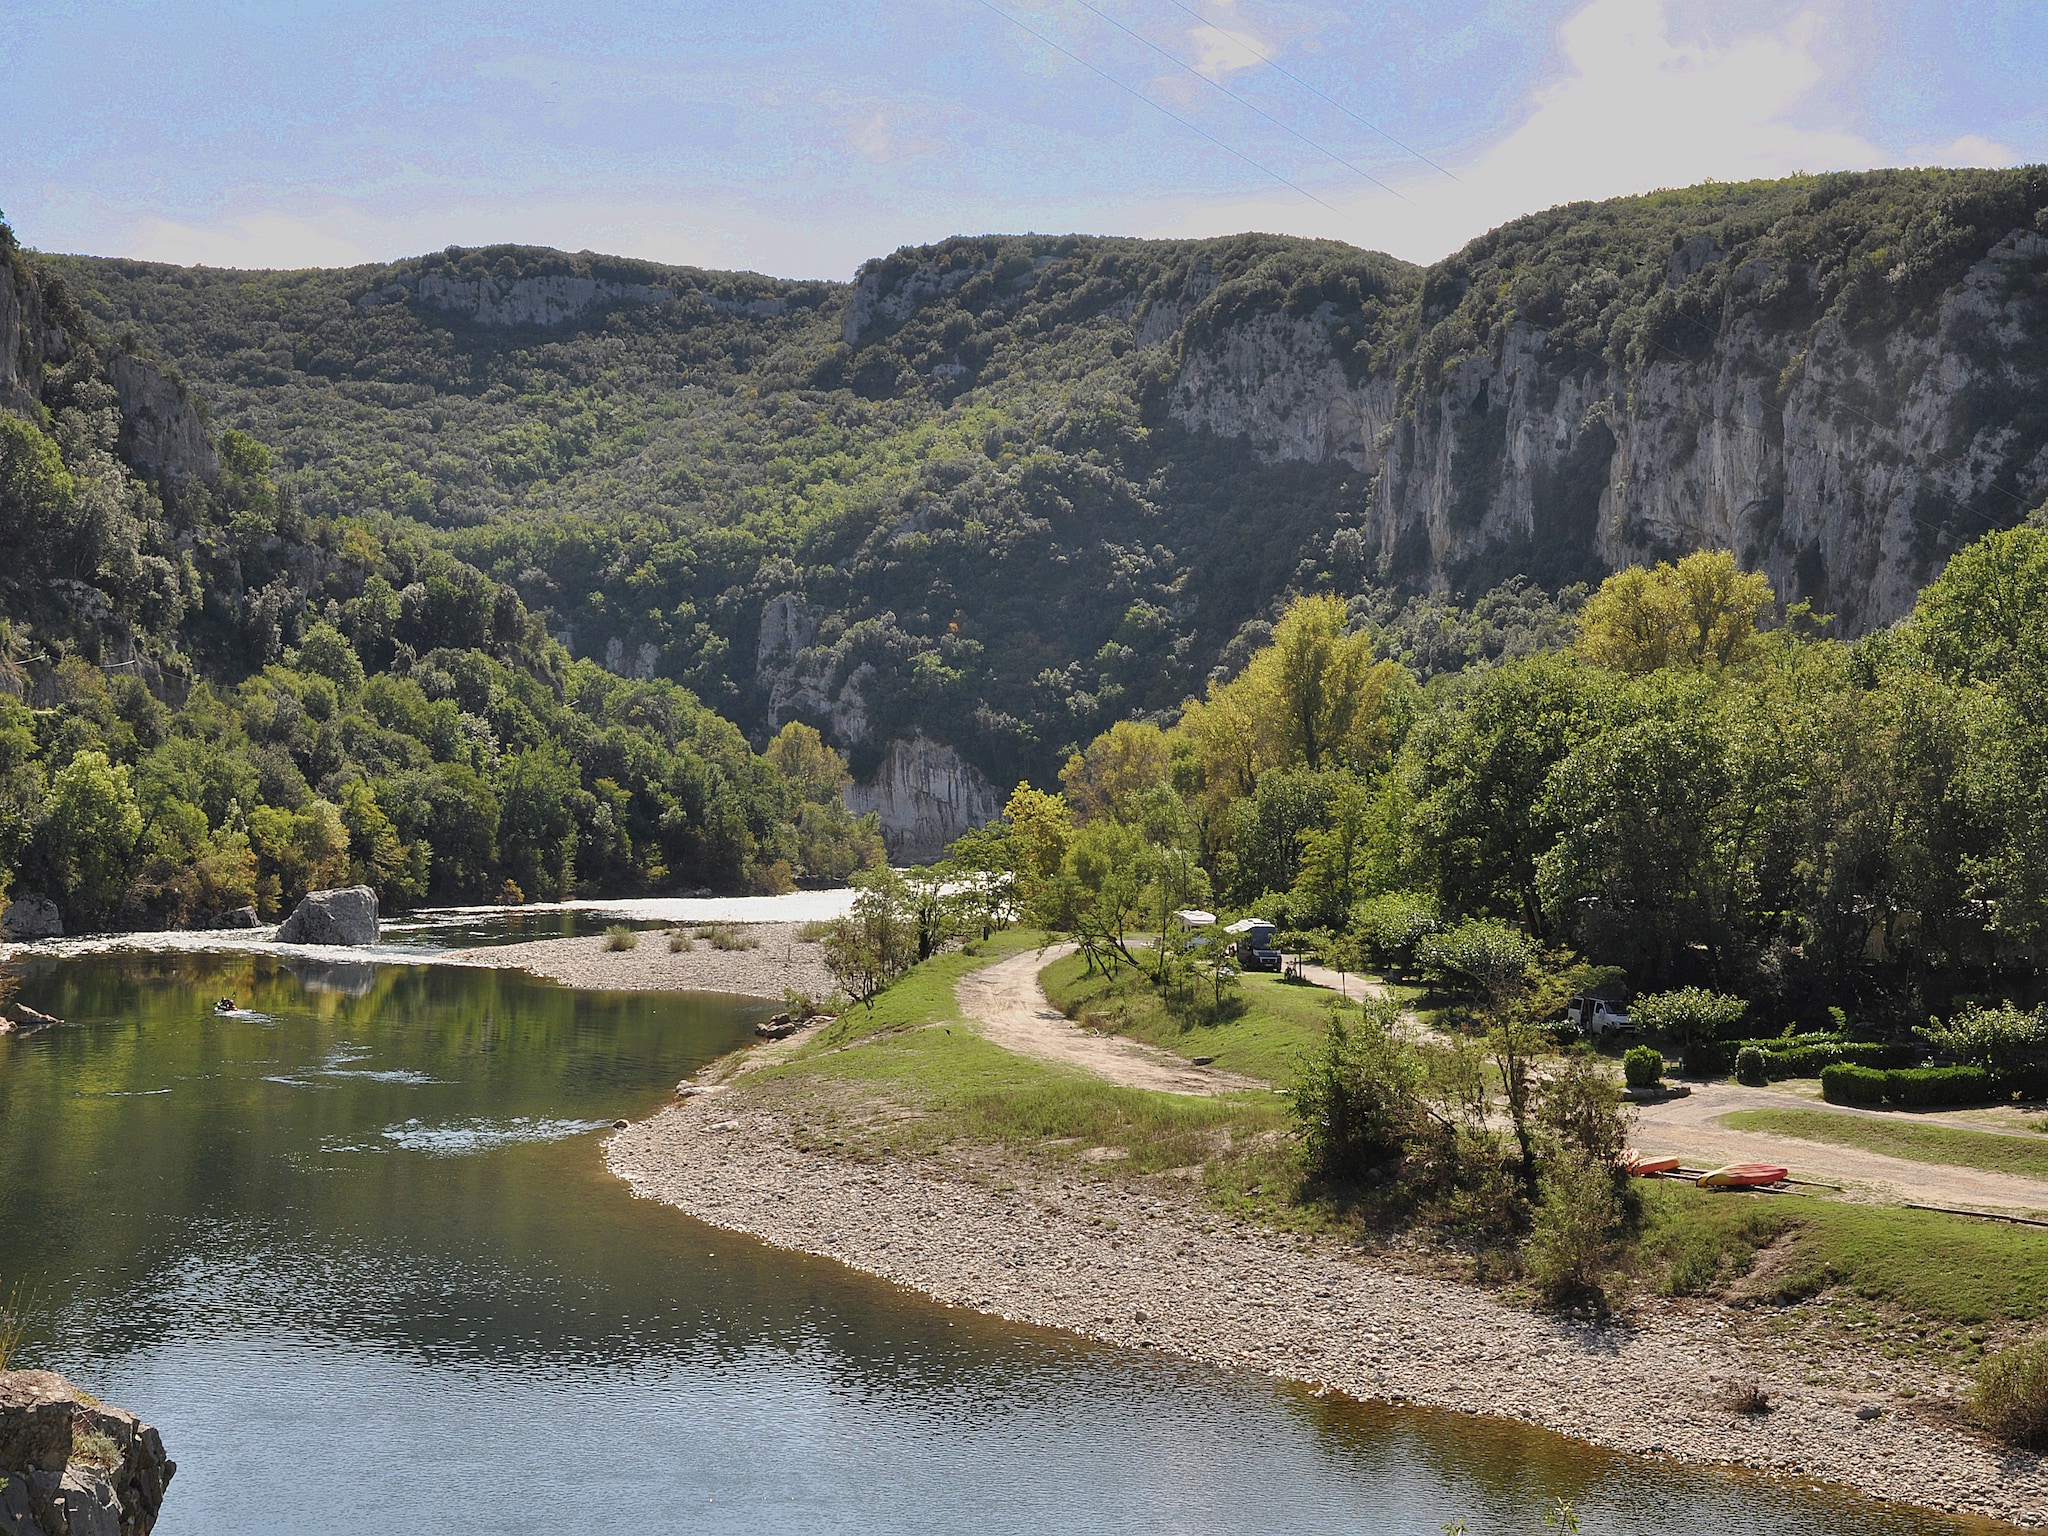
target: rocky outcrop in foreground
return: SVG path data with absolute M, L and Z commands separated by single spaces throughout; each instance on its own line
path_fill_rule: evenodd
M 166 1456 L 158 1431 L 123 1410 L 105 1406 L 55 1373 L 40 1371 L 0 1372 L 0 1536 L 147 1536 L 156 1523 L 166 1489 L 177 1468 Z
M 279 943 L 357 946 L 374 944 L 378 936 L 378 905 L 375 893 L 368 885 L 310 892 L 277 930 L 276 938 Z

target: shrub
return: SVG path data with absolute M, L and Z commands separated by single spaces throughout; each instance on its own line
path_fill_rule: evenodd
M 1688 987 L 1637 998 L 1631 1006 L 1631 1015 L 1639 1028 L 1689 1046 L 1694 1043 L 1710 1041 L 1733 1032 L 1741 1024 L 1748 1007 L 1743 999 L 1697 987 Z
M 1602 1061 L 1588 1052 L 1568 1053 L 1543 1080 L 1538 1094 L 1538 1118 L 1543 1127 L 1567 1152 L 1608 1167 L 1617 1166 L 1624 1151 L 1630 1126 L 1619 1094 Z
M 2025 1014 L 2008 1002 L 1992 1009 L 1973 1005 L 1957 1013 L 1946 1025 L 1929 1025 L 1919 1033 L 1936 1048 L 1962 1061 L 1994 1070 L 2019 1068 L 2035 1063 L 2048 1051 L 2048 1007 Z
M 750 950 L 759 947 L 759 939 L 729 924 L 721 923 L 701 927 L 698 935 L 710 943 L 714 949 L 724 952 Z
M 1733 1064 L 1741 1081 L 1756 1083 L 1817 1075 L 1827 1066 L 1842 1063 L 1885 1069 L 1917 1066 L 1925 1052 L 1918 1044 L 1850 1041 L 1829 1034 L 1812 1034 L 1791 1038 L 1746 1040 L 1714 1043 L 1706 1042 L 1686 1047 L 1687 1069 L 1703 1074 L 1724 1070 Z M 1741 1077 L 1740 1059 L 1749 1051 L 1757 1052 L 1752 1077 Z
M 1772 1407 L 1770 1394 L 1756 1380 L 1740 1379 L 1723 1384 L 1719 1397 L 1720 1405 L 1732 1413 L 1748 1416 L 1766 1413 Z
M 1413 972 L 1418 944 L 1443 928 L 1436 900 L 1429 895 L 1410 892 L 1395 892 L 1373 897 L 1358 904 L 1353 910 L 1353 931 L 1362 957 L 1394 974 Z
M 1629 1048 L 1622 1057 L 1625 1082 L 1631 1089 L 1647 1089 L 1655 1086 L 1663 1077 L 1664 1063 L 1661 1053 L 1652 1047 L 1638 1044 Z
M 616 924 L 608 927 L 605 936 L 605 949 L 609 951 L 626 951 L 634 949 L 639 941 L 639 933 L 627 925 Z
M 1752 1044 L 1745 1044 L 1737 1051 L 1734 1066 L 1734 1074 L 1738 1082 L 1753 1086 L 1760 1086 L 1769 1081 L 1767 1066 L 1767 1054 L 1759 1047 Z
M 1484 1006 L 1494 1006 L 1521 984 L 1539 957 L 1539 946 L 1524 930 L 1493 919 L 1474 919 L 1444 933 L 1428 935 L 1416 946 L 1419 964 L 1437 973 L 1456 988 L 1474 993 Z
M 1840 1063 L 1826 1067 L 1821 1074 L 1823 1097 L 1830 1102 L 1863 1106 L 1924 1107 L 1976 1103 L 1992 1096 L 1992 1076 L 1981 1067 L 1879 1069 L 1850 1063 Z
M 1528 1252 L 1530 1278 L 1541 1296 L 1554 1306 L 1583 1301 L 1605 1306 L 1604 1280 L 1623 1215 L 1612 1169 L 1585 1157 L 1568 1155 L 1552 1159 L 1543 1173 Z
M 1395 1035 L 1398 1004 L 1376 1000 L 1367 1004 L 1364 1017 L 1353 1024 L 1335 1013 L 1319 1049 L 1306 1060 L 1290 1101 L 1305 1159 L 1312 1173 L 1327 1182 L 1349 1182 L 1402 1154 L 1417 1127 L 1423 1081 L 1421 1064 L 1412 1048 Z
M 1990 1433 L 2012 1444 L 2038 1450 L 2048 1446 L 2048 1340 L 2035 1340 L 2000 1351 L 1984 1361 L 1978 1371 L 1970 1405 L 1979 1424 Z
M 670 932 L 668 939 L 668 948 L 671 953 L 681 953 L 690 951 L 693 946 L 693 941 L 689 934 L 680 928 Z

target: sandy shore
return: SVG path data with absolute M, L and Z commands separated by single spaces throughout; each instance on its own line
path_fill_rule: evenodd
M 822 1002 L 835 988 L 819 945 L 801 941 L 798 923 L 733 924 L 739 932 L 757 941 L 756 948 L 716 950 L 707 939 L 695 939 L 687 950 L 671 953 L 666 932 L 644 931 L 632 950 L 610 951 L 603 936 L 538 941 L 446 952 L 440 962 L 522 969 L 576 988 L 599 990 L 690 990 L 726 992 L 780 1001 L 791 988 Z
M 1223 1218 L 1183 1179 L 1087 1180 L 974 1157 L 862 1163 L 798 1148 L 793 1128 L 776 1115 L 714 1090 L 611 1137 L 607 1161 L 634 1188 L 711 1224 L 836 1260 L 959 1305 L 1124 1345 L 1165 1349 L 1208 1364 L 1250 1368 L 1344 1393 L 1512 1417 L 1614 1449 L 1741 1465 L 1849 1485 L 1880 1497 L 2022 1523 L 2048 1521 L 2048 1460 L 2003 1448 L 1967 1429 L 1955 1405 L 1963 1380 L 1834 1345 L 1809 1354 L 1783 1312 L 1733 1313 L 1713 1303 L 1663 1302 L 1620 1324 L 1598 1324 L 1520 1311 L 1485 1290 L 1329 1240 L 1293 1239 Z M 1743 1419 L 1719 1404 L 1732 1381 L 1761 1383 L 1775 1406 L 1765 1419 Z

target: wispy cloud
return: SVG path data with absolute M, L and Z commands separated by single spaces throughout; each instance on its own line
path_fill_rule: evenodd
M 1401 199 L 1378 192 L 1351 198 L 1334 215 L 1271 196 L 1223 205 L 1182 204 L 1159 227 L 1178 233 L 1278 225 L 1340 238 L 1416 260 L 1435 260 L 1479 233 L 1520 214 L 1569 201 L 1629 194 L 1712 179 L 1739 180 L 1882 165 L 1895 158 L 1855 132 L 1801 120 L 1824 70 L 1814 51 L 1818 26 L 1805 14 L 1718 44 L 1675 41 L 1662 0 L 1592 0 L 1560 28 L 1565 71 L 1533 92 L 1520 121 L 1456 170 L 1457 180 L 1412 175 L 1401 185 Z M 1975 136 L 1927 147 L 1917 158 L 1925 164 L 1991 165 L 2012 163 L 2012 149 Z

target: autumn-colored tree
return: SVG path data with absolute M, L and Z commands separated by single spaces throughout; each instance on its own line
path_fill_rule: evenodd
M 1255 654 L 1237 679 L 1212 686 L 1207 701 L 1187 709 L 1180 729 L 1195 741 L 1210 792 L 1236 798 L 1250 793 L 1262 772 L 1272 768 L 1372 768 L 1385 756 L 1396 734 L 1392 702 L 1407 676 L 1395 662 L 1374 662 L 1370 635 L 1348 633 L 1346 605 L 1332 595 L 1296 599 L 1275 626 L 1272 643 Z
M 809 799 L 837 797 L 850 781 L 851 776 L 842 757 L 825 743 L 816 729 L 802 722 L 793 720 L 786 723 L 765 748 L 763 756 L 772 767 Z
M 1156 726 L 1145 722 L 1119 721 L 1093 741 L 1085 752 L 1072 755 L 1060 774 L 1065 797 L 1076 819 L 1084 822 L 1103 816 L 1128 817 L 1139 798 L 1168 781 L 1170 766 L 1169 738 Z
M 1745 573 L 1727 551 L 1698 551 L 1673 564 L 1660 562 L 1655 568 L 1630 567 L 1606 579 L 1581 612 L 1578 653 L 1597 665 L 1636 676 L 1673 666 L 1703 672 L 1723 669 L 1751 658 L 1759 649 L 1758 622 L 1775 601 L 1773 591 L 1762 573 Z

